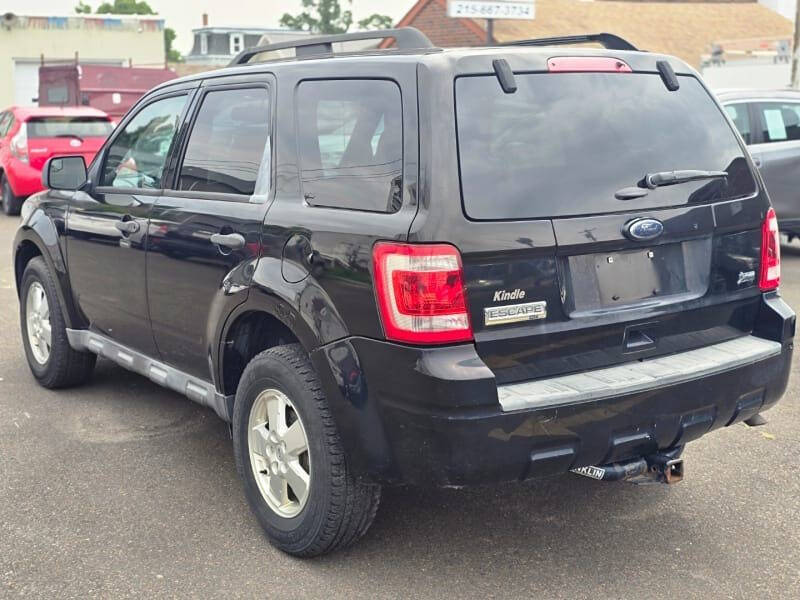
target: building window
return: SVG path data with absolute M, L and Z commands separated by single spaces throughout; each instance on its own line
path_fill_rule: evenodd
M 235 55 L 242 51 L 244 48 L 244 38 L 243 34 L 238 33 L 234 33 L 229 35 L 230 50 L 230 54 Z
M 202 33 L 200 36 L 200 52 L 203 56 L 208 54 L 208 34 Z

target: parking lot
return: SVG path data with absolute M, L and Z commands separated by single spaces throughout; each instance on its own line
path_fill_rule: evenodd
M 766 414 L 768 425 L 753 429 L 741 424 L 711 434 L 686 448 L 686 481 L 672 487 L 598 483 L 573 475 L 513 485 L 459 490 L 387 489 L 373 528 L 355 548 L 319 559 L 298 561 L 271 548 L 246 504 L 235 469 L 227 426 L 208 410 L 106 361 L 99 361 L 93 384 L 57 393 L 37 387 L 25 363 L 18 326 L 18 306 L 9 251 L 17 220 L 2 216 L 0 224 L 0 597 L 252 597 L 289 598 L 349 597 L 730 598 L 796 598 L 800 592 L 800 408 L 797 370 L 782 404 Z M 784 247 L 783 293 L 793 307 L 800 306 L 800 247 Z

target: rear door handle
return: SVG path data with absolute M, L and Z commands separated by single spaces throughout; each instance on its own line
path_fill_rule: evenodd
M 223 246 L 231 250 L 237 250 L 243 248 L 245 245 L 245 238 L 241 234 L 235 233 L 229 234 L 215 234 L 211 235 L 210 240 L 212 243 L 218 246 Z
M 138 222 L 131 220 L 126 220 L 124 221 L 116 221 L 114 224 L 115 228 L 124 234 L 132 234 L 138 232 L 140 228 L 140 226 Z

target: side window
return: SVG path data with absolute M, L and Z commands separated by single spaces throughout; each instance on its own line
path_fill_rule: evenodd
M 800 103 L 788 103 L 771 102 L 758 104 L 758 109 L 761 116 L 763 128 L 763 142 L 776 142 L 800 140 Z
M 269 97 L 266 88 L 251 88 L 210 91 L 204 97 L 191 132 L 181 168 L 178 189 L 183 190 L 251 195 L 255 192 L 256 182 L 267 144 L 269 129 Z
M 399 211 L 402 201 L 403 146 L 401 93 L 397 84 L 384 80 L 339 80 L 335 81 L 304 81 L 297 89 L 298 139 L 303 191 L 306 200 L 310 205 L 389 213 Z
M 724 109 L 731 119 L 744 140 L 746 144 L 750 145 L 752 139 L 748 105 L 743 103 L 725 105 Z
M 144 107 L 125 127 L 112 143 L 108 151 L 102 175 L 101 185 L 123 188 L 158 189 L 162 187 L 162 177 L 166 162 L 179 122 L 180 117 L 187 100 L 186 94 L 156 101 Z

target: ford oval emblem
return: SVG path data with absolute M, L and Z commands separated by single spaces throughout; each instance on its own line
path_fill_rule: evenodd
M 626 236 L 635 241 L 645 241 L 652 240 L 659 237 L 664 232 L 664 226 L 659 220 L 652 218 L 637 218 L 627 223 L 624 228 L 624 232 Z

